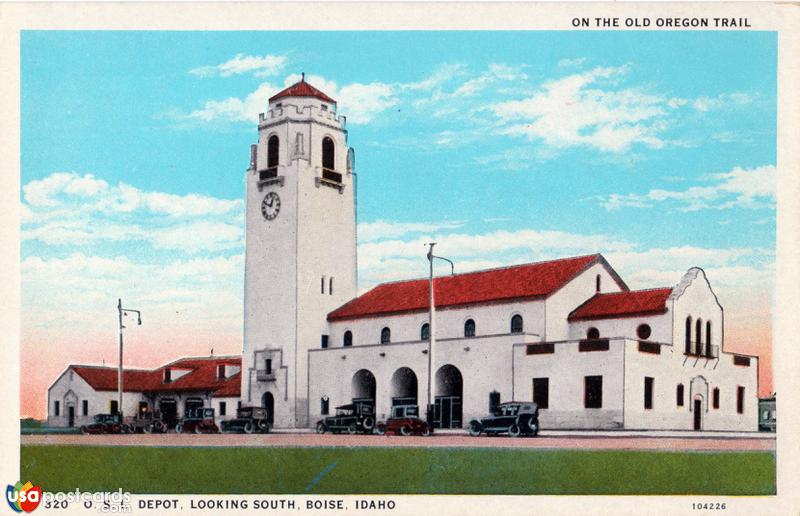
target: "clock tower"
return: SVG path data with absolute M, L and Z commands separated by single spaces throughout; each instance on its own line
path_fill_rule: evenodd
M 258 143 L 251 146 L 249 167 L 246 173 L 246 233 L 242 405 L 266 406 L 270 410 L 276 427 L 308 427 L 308 350 L 328 345 L 327 314 L 356 296 L 356 274 L 355 179 L 352 150 L 348 148 L 344 117 L 336 115 L 336 101 L 306 82 L 304 78 L 270 98 L 267 112 L 259 115 Z

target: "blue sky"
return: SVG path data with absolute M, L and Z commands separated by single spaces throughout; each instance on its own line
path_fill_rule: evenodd
M 634 289 L 675 284 L 689 266 L 703 266 L 726 306 L 739 307 L 741 316 L 768 318 L 775 253 L 776 34 L 764 32 L 89 32 L 25 31 L 22 36 L 22 97 L 23 311 L 38 315 L 22 322 L 29 335 L 41 338 L 56 331 L 109 331 L 108 310 L 120 295 L 149 308 L 152 331 L 179 328 L 202 335 L 241 336 L 244 173 L 250 145 L 257 139 L 256 120 L 270 96 L 305 72 L 310 82 L 338 100 L 357 157 L 360 286 L 426 273 L 423 243 L 433 237 L 462 270 L 602 251 Z

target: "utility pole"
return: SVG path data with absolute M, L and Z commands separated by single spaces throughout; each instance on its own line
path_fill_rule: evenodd
M 122 307 L 121 299 L 118 299 L 118 307 L 119 335 L 119 357 L 118 380 L 118 408 L 117 410 L 120 415 L 120 422 L 123 414 L 123 330 L 125 327 L 123 324 L 123 316 L 127 316 L 129 311 L 130 312 L 136 313 L 138 317 L 138 325 L 141 325 L 141 314 L 140 310 L 126 309 Z
M 428 243 L 429 249 L 427 256 L 429 263 L 429 324 L 428 347 L 427 404 L 427 420 L 430 432 L 433 433 L 433 426 L 435 414 L 435 409 L 432 403 L 432 382 L 434 361 L 435 343 L 435 302 L 433 272 L 433 260 L 436 258 L 446 261 L 451 264 L 451 275 L 454 275 L 454 265 L 452 261 L 446 258 L 433 255 L 433 249 L 436 244 L 435 242 Z

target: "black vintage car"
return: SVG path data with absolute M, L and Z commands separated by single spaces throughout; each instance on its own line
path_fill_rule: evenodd
M 215 412 L 213 408 L 196 408 L 187 410 L 184 416 L 175 428 L 175 433 L 193 433 L 197 434 L 208 433 L 219 433 L 219 429 L 215 422 Z
M 227 420 L 221 422 L 221 428 L 224 433 L 268 433 L 272 426 L 269 421 L 269 414 L 266 408 L 258 407 L 242 407 L 237 410 L 237 414 L 235 419 Z
M 132 433 L 132 427 L 123 423 L 122 416 L 116 412 L 112 414 L 98 414 L 94 416 L 94 422 L 88 425 L 84 425 L 80 427 L 82 434 L 115 434 Z
M 316 428 L 317 433 L 321 434 L 330 431 L 333 433 L 338 433 L 346 431 L 351 434 L 362 433 L 372 433 L 375 423 L 375 413 L 373 405 L 365 403 L 355 403 L 336 407 L 335 415 L 327 417 L 317 423 Z
M 535 403 L 527 402 L 516 402 L 512 401 L 499 404 L 490 416 L 484 418 L 471 420 L 469 424 L 469 434 L 476 437 L 482 433 L 489 435 L 494 435 L 502 433 L 506 433 L 514 437 L 523 435 L 536 436 L 539 430 L 538 407 Z
M 168 429 L 167 425 L 163 420 L 161 414 L 158 412 L 145 412 L 137 414 L 130 422 L 129 425 L 133 433 L 165 433 Z

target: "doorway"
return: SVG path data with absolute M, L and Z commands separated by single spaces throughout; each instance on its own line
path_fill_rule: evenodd
M 693 407 L 694 415 L 694 427 L 693 425 L 694 430 L 702 430 L 702 399 L 695 399 Z
M 68 408 L 68 426 L 70 427 L 74 427 L 75 425 L 75 406 L 73 405 L 69 405 Z
M 267 410 L 267 419 L 271 426 L 274 424 L 274 398 L 271 392 L 266 392 L 262 397 L 262 407 Z
M 170 428 L 174 428 L 178 420 L 177 412 L 178 414 L 177 403 L 173 398 L 160 399 L 159 408 L 163 421 Z
M 450 364 L 440 367 L 436 374 L 436 381 L 435 412 L 434 416 L 436 428 L 462 428 L 462 409 L 463 379 L 459 369 Z

